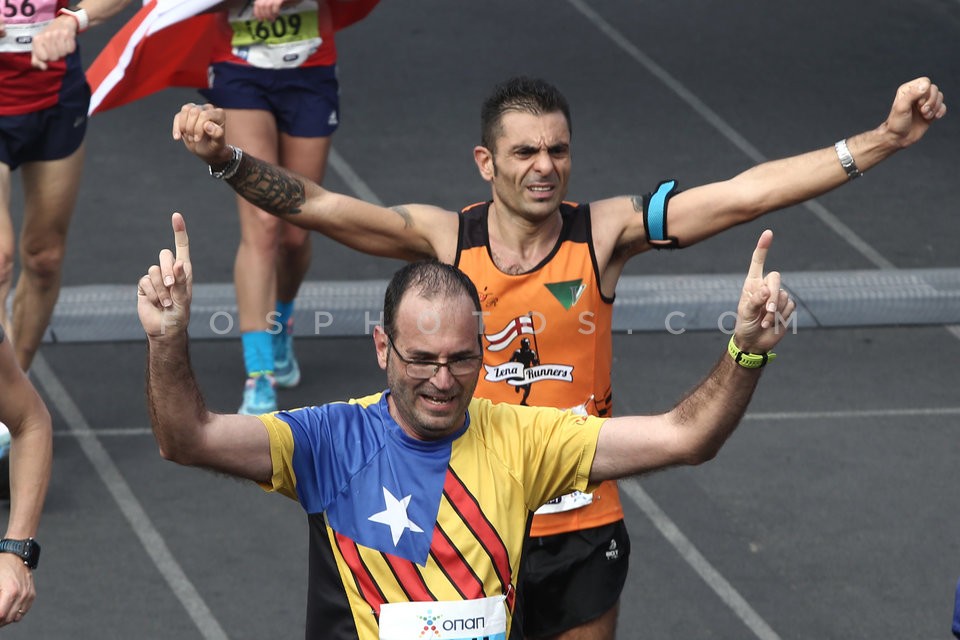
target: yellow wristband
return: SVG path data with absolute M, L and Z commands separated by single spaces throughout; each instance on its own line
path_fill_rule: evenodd
M 776 354 L 771 352 L 763 354 L 757 354 L 747 353 L 740 350 L 735 343 L 733 335 L 731 337 L 728 346 L 728 352 L 737 364 L 745 368 L 752 369 L 760 368 L 766 365 L 768 361 L 772 360 L 776 358 Z

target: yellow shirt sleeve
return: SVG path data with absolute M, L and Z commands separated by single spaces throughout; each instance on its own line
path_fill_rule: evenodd
M 297 500 L 296 487 L 296 478 L 293 470 L 292 459 L 294 446 L 293 435 L 288 424 L 273 414 L 259 416 L 267 431 L 270 443 L 270 449 L 273 471 L 270 483 L 257 483 L 267 492 L 277 492 L 292 499 Z
M 481 427 L 483 439 L 499 452 L 525 488 L 527 505 L 533 510 L 553 498 L 575 490 L 588 492 L 597 486 L 588 482 L 596 451 L 599 432 L 606 419 L 579 415 L 553 408 L 521 406 L 475 399 L 471 405 L 471 413 L 476 416 L 470 428 Z

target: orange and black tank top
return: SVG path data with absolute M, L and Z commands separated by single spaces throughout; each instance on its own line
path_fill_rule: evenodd
M 490 202 L 469 206 L 461 211 L 456 266 L 471 278 L 479 291 L 484 326 L 483 333 L 484 361 L 475 395 L 495 401 L 534 406 L 550 406 L 602 417 L 611 416 L 612 313 L 614 301 L 601 293 L 598 268 L 592 241 L 589 204 L 561 203 L 562 229 L 553 251 L 531 271 L 514 275 L 503 273 L 494 263 L 489 245 L 488 218 Z M 592 494 L 573 494 L 558 498 L 536 512 L 531 531 L 532 536 L 551 535 L 600 526 L 624 518 L 615 482 L 605 482 Z

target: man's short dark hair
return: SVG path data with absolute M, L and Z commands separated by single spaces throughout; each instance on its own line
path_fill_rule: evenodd
M 556 87 L 538 78 L 519 76 L 507 80 L 495 86 L 492 92 L 483 105 L 481 113 L 481 145 L 492 151 L 495 151 L 495 141 L 502 132 L 502 116 L 509 111 L 518 111 L 536 115 L 541 115 L 561 111 L 566 119 L 569 132 L 572 134 L 572 123 L 569 106 L 565 98 Z
M 397 271 L 388 284 L 384 298 L 383 323 L 384 329 L 389 336 L 394 336 L 396 327 L 396 311 L 405 293 L 412 291 L 425 299 L 450 298 L 465 294 L 473 303 L 479 323 L 481 316 L 481 309 L 478 292 L 474 284 L 464 273 L 454 266 L 432 259 L 409 263 Z

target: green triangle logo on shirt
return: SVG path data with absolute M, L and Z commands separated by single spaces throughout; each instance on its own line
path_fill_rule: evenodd
M 570 309 L 577 303 L 585 289 L 582 279 L 573 280 L 554 283 L 548 283 L 544 285 L 566 310 Z

